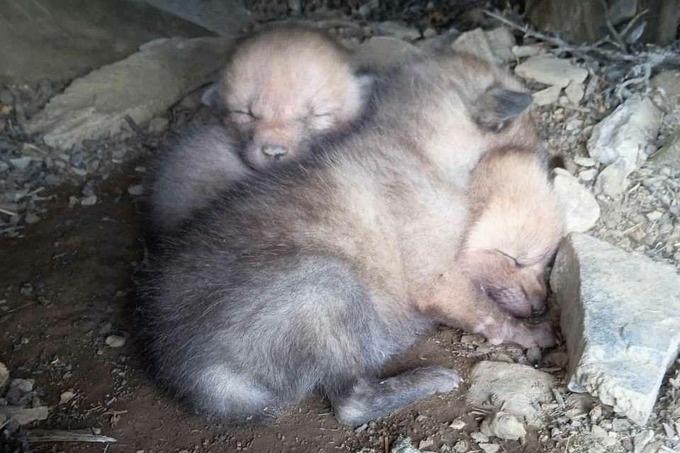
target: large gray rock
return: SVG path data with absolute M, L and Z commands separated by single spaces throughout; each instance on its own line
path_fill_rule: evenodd
M 472 370 L 470 379 L 471 385 L 466 397 L 467 404 L 478 406 L 486 406 L 490 400 L 502 406 L 504 412 L 514 415 L 528 424 L 535 427 L 539 427 L 543 425 L 545 415 L 542 411 L 540 405 L 550 403 L 553 399 L 552 389 L 554 385 L 554 377 L 549 374 L 525 365 L 502 362 L 483 361 L 475 365 Z
M 654 141 L 658 133 L 662 120 L 663 114 L 653 103 L 649 98 L 637 95 L 630 98 L 622 104 L 611 114 L 596 125 L 587 144 L 589 155 L 602 164 L 609 165 L 620 159 L 624 159 L 634 165 L 639 166 L 655 148 Z
M 534 80 L 552 86 L 566 87 L 572 82 L 577 84 L 581 83 L 587 78 L 588 74 L 587 70 L 579 67 L 566 60 L 548 56 L 537 56 L 529 58 L 515 68 L 516 74 L 526 79 Z
M 596 186 L 600 191 L 612 197 L 616 197 L 621 194 L 626 187 L 629 174 L 639 167 L 655 149 L 655 140 L 660 128 L 663 114 L 653 103 L 649 98 L 637 95 L 630 98 L 622 104 L 612 113 L 595 126 L 587 145 L 589 155 L 601 163 L 609 166 L 603 171 L 598 179 Z
M 631 254 L 592 237 L 581 234 L 570 234 L 561 244 L 552 272 L 550 282 L 561 311 L 561 328 L 566 341 L 569 358 L 569 389 L 576 392 L 588 392 L 638 424 L 644 425 L 650 415 L 665 372 L 676 356 L 680 345 L 680 278 L 671 266 L 655 262 L 645 257 Z
M 247 26 L 251 24 L 251 19 L 249 14 L 241 2 L 234 0 L 135 0 L 145 2 L 159 9 L 175 15 L 190 22 L 194 23 L 223 36 L 233 36 L 237 35 Z
M 679 129 L 668 138 L 664 144 L 654 155 L 650 160 L 655 166 L 660 167 L 668 166 L 675 170 L 680 171 L 680 129 Z
M 26 1 L 0 0 L 0 82 L 13 83 L 33 82 L 43 80 L 68 80 L 82 75 L 97 67 L 117 61 L 135 52 L 141 44 L 163 37 L 196 37 L 210 35 L 208 30 L 147 5 L 123 0 L 36 0 Z
M 597 201 L 590 191 L 565 169 L 554 169 L 554 174 L 553 187 L 563 213 L 563 217 L 565 225 L 565 232 L 585 232 L 594 226 L 600 216 L 600 208 Z
M 105 138 L 120 132 L 128 115 L 139 124 L 144 124 L 157 114 L 167 109 L 187 94 L 208 82 L 212 74 L 225 63 L 225 56 L 231 41 L 224 38 L 209 38 L 181 39 L 177 38 L 151 43 L 143 47 L 140 51 L 124 60 L 97 70 L 75 81 L 61 94 L 53 98 L 42 111 L 26 124 L 27 132 L 41 134 L 48 145 L 63 148 L 69 148 L 87 139 Z

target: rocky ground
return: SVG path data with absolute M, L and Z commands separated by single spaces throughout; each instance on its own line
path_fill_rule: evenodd
M 225 38 L 211 38 L 194 46 L 165 41 L 96 71 L 75 83 L 58 82 L 0 86 L 0 383 L 0 451 L 52 451 L 323 451 L 402 452 L 625 451 L 650 453 L 680 451 L 680 362 L 664 374 L 666 361 L 654 369 L 662 385 L 647 425 L 637 425 L 594 398 L 568 390 L 566 343 L 575 332 L 564 332 L 565 342 L 552 350 L 523 350 L 513 346 L 491 346 L 478 337 L 442 327 L 390 364 L 389 372 L 420 364 L 439 364 L 460 369 L 467 383 L 454 395 L 436 396 L 383 419 L 353 430 L 338 426 L 324 401 L 315 396 L 266 427 L 229 427 L 193 414 L 156 389 L 147 378 L 143 358 L 137 353 L 129 314 L 134 302 L 134 283 L 145 262 L 138 201 L 142 193 L 141 181 L 157 153 L 190 122 L 212 120 L 200 103 L 200 92 L 214 68 L 207 58 L 193 76 L 194 50 L 221 49 Z M 554 176 L 571 231 L 584 231 L 626 251 L 637 252 L 655 262 L 680 268 L 680 73 L 656 65 L 647 77 L 639 77 L 646 60 L 599 59 L 589 48 L 566 52 L 563 45 L 514 28 L 515 15 L 504 25 L 479 11 L 409 10 L 404 24 L 368 3 L 350 11 L 328 7 L 306 12 L 305 18 L 321 21 L 359 51 L 359 58 L 378 66 L 398 54 L 442 46 L 471 51 L 500 64 L 509 65 L 536 92 L 533 116 L 552 154 L 564 156 L 565 168 Z M 680 327 L 664 320 L 647 325 L 644 318 L 635 322 L 651 338 L 674 332 L 658 349 L 677 355 Z M 158 87 L 145 87 L 134 70 L 173 67 L 183 76 L 153 81 Z M 282 12 L 253 1 L 248 4 L 255 18 L 289 14 L 303 7 L 293 2 Z M 96 107 L 104 115 L 93 115 L 83 93 L 99 86 L 113 92 Z M 131 95 L 110 84 L 110 73 L 134 85 Z M 665 51 L 640 47 L 630 53 L 661 55 Z M 650 299 L 649 304 L 678 304 L 677 296 L 671 300 Z M 556 297 L 551 314 L 557 320 L 559 303 Z M 587 327 L 574 334 L 587 339 Z M 176 44 L 184 56 L 171 51 Z

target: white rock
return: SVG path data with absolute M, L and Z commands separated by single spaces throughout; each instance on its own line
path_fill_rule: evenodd
M 596 163 L 592 158 L 580 156 L 576 156 L 575 158 L 574 156 L 574 162 L 578 165 L 584 167 L 593 167 L 597 164 Z
M 393 453 L 420 453 L 420 451 L 412 445 L 410 438 L 401 438 L 396 441 L 392 446 L 390 451 Z
M 560 95 L 561 91 L 561 87 L 557 86 L 552 86 L 534 93 L 533 96 L 533 103 L 539 106 L 549 105 L 555 103 L 558 99 Z
M 533 45 L 513 46 L 511 50 L 514 56 L 518 58 L 522 58 L 540 55 L 540 54 L 545 53 L 545 47 L 541 44 L 535 44 Z
M 105 340 L 106 345 L 107 345 L 112 348 L 118 348 L 122 347 L 126 344 L 126 340 L 125 337 L 120 336 L 116 335 L 109 335 Z
M 525 365 L 500 362 L 482 361 L 473 367 L 470 378 L 471 385 L 466 397 L 467 404 L 475 406 L 483 406 L 489 402 L 492 395 L 498 400 L 498 404 L 503 404 L 503 411 L 517 417 L 532 426 L 537 427 L 542 426 L 545 413 L 541 412 L 540 403 L 550 403 L 553 399 L 554 376 Z
M 403 63 L 404 59 L 422 53 L 420 49 L 409 43 L 402 40 L 391 37 L 375 37 L 364 42 L 358 47 L 353 55 L 353 64 L 358 67 L 376 71 L 382 70 Z
M 32 158 L 27 156 L 22 156 L 24 157 L 8 159 L 10 160 L 9 161 L 15 168 L 19 170 L 23 170 L 26 169 L 33 160 Z
M 561 329 L 566 341 L 569 358 L 569 389 L 576 392 L 586 392 L 598 398 L 602 403 L 614 406 L 614 410 L 641 425 L 645 424 L 651 412 L 665 372 L 677 355 L 680 344 L 680 278 L 672 266 L 655 262 L 645 257 L 631 254 L 587 235 L 571 233 L 561 244 L 552 272 L 550 282 L 560 308 Z
M 593 168 L 589 168 L 589 169 L 581 171 L 578 176 L 579 180 L 586 182 L 589 182 L 594 181 L 598 173 L 597 170 Z
M 224 55 L 233 41 L 223 38 L 199 38 L 191 39 L 173 38 L 143 49 L 123 60 L 96 70 L 72 83 L 63 93 L 54 97 L 41 112 L 32 118 L 26 125 L 27 132 L 43 134 L 43 139 L 48 145 L 61 148 L 69 148 L 80 143 L 84 140 L 106 138 L 128 128 L 124 117 L 129 116 L 138 124 L 144 124 L 167 109 L 188 94 L 208 82 L 214 71 L 222 67 Z
M 3 391 L 9 380 L 9 375 L 10 377 L 9 371 L 5 364 L 1 362 L 0 363 L 0 395 L 1 395 Z
M 66 391 L 61 393 L 60 398 L 60 404 L 65 404 L 72 400 L 75 396 L 75 393 L 71 391 Z
M 500 449 L 500 445 L 491 443 L 480 443 L 479 446 L 485 453 L 496 453 Z
M 585 90 L 582 84 L 571 81 L 565 89 L 565 93 L 568 99 L 572 104 L 577 105 L 580 103 L 584 96 Z
M 553 188 L 562 209 L 565 226 L 565 232 L 584 232 L 593 227 L 600 216 L 600 208 L 598 203 L 592 193 L 567 171 L 563 169 L 558 168 L 554 170 Z
M 493 63 L 501 63 L 513 60 L 514 56 L 511 50 L 515 43 L 515 39 L 511 32 L 503 27 L 498 28 L 487 32 L 479 28 L 461 34 L 454 42 L 451 46 L 453 50 L 460 52 L 467 52 Z
M 637 95 L 630 98 L 594 127 L 593 132 L 587 144 L 589 155 L 602 164 L 609 165 L 621 159 L 625 160 L 628 167 L 636 168 L 644 161 L 654 149 L 654 141 L 658 133 L 662 118 L 662 113 L 649 98 Z
M 480 427 L 480 431 L 487 436 L 494 436 L 501 439 L 510 440 L 516 440 L 523 439 L 526 435 L 526 431 L 524 426 L 516 417 L 511 414 L 503 412 L 497 412 L 484 419 Z
M 607 195 L 613 198 L 619 197 L 626 189 L 628 185 L 628 177 L 635 169 L 635 165 L 624 159 L 619 159 L 601 171 L 596 181 L 595 186 L 596 191 Z
M 466 425 L 466 424 L 463 420 L 459 419 L 455 419 L 449 426 L 449 427 L 455 430 L 459 430 L 463 429 Z
M 83 206 L 92 206 L 96 204 L 97 200 L 97 196 L 95 195 L 89 195 L 91 196 L 84 197 L 80 199 L 80 204 Z
M 528 59 L 515 68 L 515 72 L 520 76 L 524 78 L 534 80 L 549 85 L 553 85 L 561 87 L 566 87 L 570 82 L 581 83 L 586 79 L 588 74 L 587 70 L 574 65 L 567 60 L 546 56 L 535 56 Z
M 133 196 L 139 196 L 143 194 L 144 190 L 144 188 L 142 184 L 137 184 L 133 185 L 128 186 L 128 193 Z

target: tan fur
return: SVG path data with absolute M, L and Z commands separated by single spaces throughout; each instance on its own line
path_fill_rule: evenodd
M 362 110 L 364 93 L 361 78 L 355 76 L 350 60 L 350 52 L 320 30 L 300 26 L 288 25 L 274 27 L 245 39 L 235 50 L 219 84 L 219 94 L 226 109 L 225 121 L 240 131 L 248 139 L 241 155 L 247 163 L 255 169 L 262 169 L 274 162 L 298 157 L 310 137 L 340 129 L 358 116 Z
M 532 150 L 508 149 L 486 155 L 474 170 L 470 187 L 471 207 L 471 222 L 461 260 L 474 280 L 484 287 L 497 302 L 510 313 L 517 316 L 526 316 L 543 311 L 547 291 L 545 283 L 545 269 L 556 250 L 563 233 L 563 226 L 561 212 L 540 155 Z

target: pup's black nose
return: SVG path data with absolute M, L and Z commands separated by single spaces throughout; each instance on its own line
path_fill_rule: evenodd
M 271 159 L 275 160 L 279 160 L 286 155 L 288 151 L 285 147 L 278 145 L 272 145 L 268 144 L 261 146 L 261 150 L 265 156 Z

